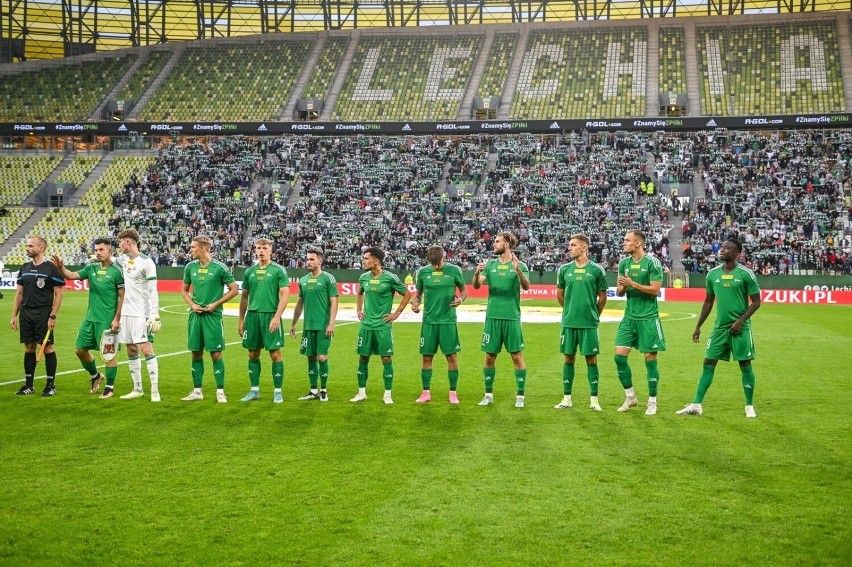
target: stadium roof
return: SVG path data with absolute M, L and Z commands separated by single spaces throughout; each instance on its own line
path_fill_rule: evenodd
M 178 41 L 284 32 L 297 32 L 384 27 L 437 26 L 476 24 L 604 20 L 717 15 L 768 14 L 852 10 L 852 0 L 538 0 L 531 1 L 501 0 L 95 0 L 1 0 L 0 5 L 0 62 L 51 58 Z

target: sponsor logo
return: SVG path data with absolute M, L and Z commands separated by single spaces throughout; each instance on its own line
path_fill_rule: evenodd
M 706 124 L 707 127 L 717 127 L 717 124 L 715 120 L 714 119 L 710 119 Z
M 649 127 L 660 128 L 676 126 L 683 126 L 684 123 L 682 119 L 660 119 L 656 120 L 633 120 L 633 127 Z
M 850 115 L 825 115 L 823 116 L 813 116 L 809 117 L 805 116 L 797 116 L 795 120 L 796 123 L 814 124 L 829 123 L 846 123 L 850 121 Z
M 72 131 L 95 130 L 99 129 L 97 124 L 56 124 L 54 128 L 58 131 Z
M 400 129 L 403 131 L 410 131 L 412 130 L 411 126 L 407 123 Z
M 19 131 L 42 131 L 46 130 L 46 126 L 40 125 L 20 124 L 16 124 L 13 126 L 13 130 Z
M 585 127 L 621 127 L 623 122 L 606 121 L 588 121 L 585 123 Z
M 364 131 L 373 130 L 377 131 L 381 130 L 380 124 L 374 123 L 345 124 L 337 123 L 339 124 L 335 124 L 335 130 L 352 131 Z
M 182 124 L 152 124 L 148 125 L 150 130 L 159 131 L 168 131 L 172 130 L 177 131 L 181 131 L 185 128 Z
M 762 301 L 766 303 L 788 303 L 811 304 L 834 304 L 838 301 L 833 295 L 833 291 L 821 291 L 789 290 L 772 289 L 768 290 L 762 290 Z
M 298 124 L 291 124 L 291 130 L 317 131 L 322 131 L 325 129 L 325 125 Z
M 265 124 L 261 124 L 257 129 L 257 131 L 264 131 L 264 132 L 268 130 Z
M 551 129 L 560 129 L 560 126 L 557 121 L 556 123 L 555 121 L 548 127 Z
M 446 123 L 438 123 L 435 127 L 439 130 L 469 130 L 471 125 L 467 124 Z
M 127 129 L 126 125 L 122 124 L 121 124 L 118 129 L 119 132 L 126 132 L 127 130 Z
M 755 118 L 747 118 L 743 121 L 747 125 L 759 125 L 780 124 L 784 123 L 782 119 Z

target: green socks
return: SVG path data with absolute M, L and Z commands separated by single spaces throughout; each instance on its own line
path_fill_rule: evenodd
M 191 372 L 193 384 L 194 388 L 200 388 L 202 387 L 204 371 L 204 362 L 202 358 L 197 360 L 193 359 L 191 362 Z
M 214 377 L 216 384 L 217 389 L 224 389 L 225 379 L 225 367 L 224 360 L 221 358 L 217 360 L 213 360 L 212 364 L 214 371 Z M 199 385 L 200 387 L 200 380 Z M 203 369 L 202 372 L 203 375 Z
M 448 370 L 449 384 L 449 391 L 456 391 L 459 377 L 459 370 Z
M 714 379 L 715 366 L 706 364 L 704 364 L 697 388 L 693 403 L 697 404 L 701 404 Z
M 432 369 L 421 369 L 421 374 L 422 390 L 430 390 L 431 382 L 433 371 Z
M 94 378 L 98 373 L 96 362 L 93 360 L 89 362 L 83 362 L 82 365 L 84 369 L 88 372 L 90 376 Z
M 317 360 L 310 361 L 309 359 L 308 364 L 308 376 L 310 384 L 310 388 L 313 390 L 317 389 L 318 384 L 319 364 Z
M 114 386 L 117 375 L 117 367 L 113 366 L 107 366 L 105 369 L 105 374 L 106 378 L 107 386 Z
M 282 388 L 284 376 L 284 364 L 282 360 L 277 362 L 273 362 L 272 364 L 273 384 L 274 388 L 278 389 Z
M 657 394 L 660 376 L 658 368 L 658 364 L 656 359 L 652 360 L 646 360 L 645 364 L 647 371 L 647 378 L 650 397 L 656 397 Z
M 357 374 L 358 388 L 365 388 L 367 383 L 368 375 L 368 363 L 359 359 L 358 366 Z
M 258 388 L 260 381 L 261 363 L 259 359 L 255 360 L 249 359 L 248 364 L 248 368 L 251 388 Z
M 390 362 L 383 362 L 383 378 L 384 386 L 385 390 L 391 390 L 392 388 L 394 376 L 394 369 L 392 361 Z
M 753 399 L 755 383 L 755 375 L 752 367 L 750 364 L 747 366 L 742 366 L 740 367 L 742 375 L 742 382 L 746 403 L 749 406 L 753 405 Z
M 628 361 L 627 356 L 621 355 L 615 355 L 614 358 L 616 364 L 618 377 L 624 389 L 633 388 L 632 377 L 632 373 L 627 361 Z
M 524 396 L 526 377 L 527 372 L 526 369 L 520 370 L 514 370 L 517 388 L 517 396 Z
M 588 379 L 590 390 L 590 396 L 598 396 L 599 372 L 597 363 L 592 365 L 587 365 L 588 375 Z
M 318 362 L 319 371 L 320 379 L 320 385 L 322 389 L 326 389 L 328 379 L 329 371 L 329 363 L 327 359 Z
M 563 366 L 563 371 L 562 375 L 563 379 L 563 392 L 566 396 L 572 394 L 572 390 L 573 382 L 575 374 L 575 368 L 574 364 L 565 363 Z
M 483 368 L 485 388 L 486 393 L 493 393 L 493 386 L 496 374 L 496 368 Z

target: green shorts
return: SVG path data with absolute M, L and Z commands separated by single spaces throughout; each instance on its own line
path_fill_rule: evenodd
M 730 328 L 714 328 L 711 333 L 706 345 L 705 354 L 705 358 L 712 360 L 720 360 L 729 361 L 732 356 L 735 361 L 740 361 L 753 360 L 755 357 L 755 352 L 752 333 L 750 327 L 747 328 L 743 327 L 738 335 L 730 335 Z
M 112 323 L 104 323 L 85 320 L 80 324 L 76 339 L 75 348 L 79 350 L 100 350 L 100 341 L 103 331 L 110 329 Z
M 284 344 L 282 329 L 280 325 L 276 332 L 269 332 L 269 325 L 276 313 L 272 312 L 260 312 L 250 311 L 246 313 L 244 324 L 244 330 L 242 338 L 242 346 L 247 349 L 252 350 L 257 350 L 264 349 L 268 351 L 273 351 L 281 349 Z
M 579 347 L 580 354 L 584 356 L 595 356 L 599 354 L 599 337 L 597 328 L 576 328 L 562 327 L 560 341 L 560 351 L 562 354 L 574 356 Z
M 222 316 L 212 313 L 198 314 L 194 312 L 190 312 L 187 327 L 187 342 L 189 350 L 195 352 L 204 350 L 210 352 L 218 352 L 224 350 L 225 346 L 225 342 L 223 320 Z
M 641 352 L 646 353 L 661 352 L 666 350 L 665 339 L 661 324 L 659 318 L 638 320 L 627 318 L 623 318 L 618 328 L 615 341 L 615 348 L 621 347 L 636 348 Z
M 358 334 L 356 348 L 356 352 L 362 356 L 370 356 L 374 354 L 382 356 L 392 356 L 394 343 L 392 328 L 380 329 L 365 329 L 361 327 Z
M 424 323 L 421 328 L 420 347 L 420 355 L 432 356 L 436 354 L 439 346 L 444 355 L 456 353 L 460 351 L 460 344 L 457 325 L 453 324 L 426 324 Z
M 332 337 L 326 336 L 325 330 L 304 330 L 300 346 L 300 354 L 310 357 L 321 355 L 328 355 L 330 347 L 332 341 Z
M 521 352 L 524 348 L 524 343 L 520 320 L 491 319 L 486 318 L 483 333 L 481 347 L 481 351 L 491 354 L 497 354 L 501 351 L 503 347 L 510 353 Z

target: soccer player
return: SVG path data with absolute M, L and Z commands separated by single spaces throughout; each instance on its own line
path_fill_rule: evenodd
M 563 308 L 560 350 L 564 355 L 563 378 L 563 400 L 554 408 L 563 409 L 572 407 L 572 389 L 575 371 L 574 365 L 577 349 L 585 357 L 587 368 L 587 375 L 590 388 L 590 408 L 596 411 L 601 411 L 598 399 L 599 370 L 597 364 L 597 356 L 599 352 L 599 341 L 598 328 L 601 314 L 607 301 L 606 292 L 608 286 L 604 268 L 590 260 L 588 256 L 589 238 L 584 234 L 575 234 L 569 238 L 568 251 L 572 261 L 559 267 L 557 275 L 557 300 Z
M 449 403 L 458 405 L 457 387 L 459 375 L 457 353 L 461 350 L 457 326 L 456 308 L 467 298 L 467 291 L 461 269 L 454 265 L 445 263 L 445 251 L 439 246 L 430 246 L 426 252 L 426 258 L 429 263 L 417 272 L 416 285 L 416 293 L 412 301 L 412 311 L 419 314 L 421 302 L 425 302 L 420 341 L 420 352 L 422 356 L 421 378 L 423 390 L 416 402 L 423 403 L 431 401 L 431 381 L 433 370 L 433 358 L 439 346 L 446 357 L 448 369 L 449 385 Z
M 182 295 L 190 309 L 187 329 L 188 347 L 192 354 L 191 370 L 194 389 L 181 401 L 194 401 L 203 399 L 202 387 L 204 372 L 204 349 L 210 353 L 216 385 L 216 399 L 218 403 L 227 403 L 227 398 L 224 391 L 225 377 L 225 366 L 222 357 L 222 352 L 225 347 L 225 340 L 222 316 L 222 306 L 238 294 L 235 279 L 225 264 L 212 258 L 211 252 L 212 242 L 207 236 L 200 235 L 191 239 L 190 252 L 193 260 L 186 265 L 183 278 Z
M 144 356 L 151 386 L 150 398 L 152 402 L 160 402 L 160 395 L 158 387 L 158 363 L 153 347 L 153 335 L 160 330 L 159 304 L 156 265 L 152 259 L 138 250 L 140 237 L 136 229 L 124 229 L 118 234 L 119 246 L 122 253 L 116 259 L 116 263 L 123 273 L 125 285 L 125 297 L 122 307 L 118 340 L 127 347 L 128 365 L 133 383 L 133 390 L 120 399 L 136 399 L 143 396 L 142 373 L 139 357 L 140 350 Z
M 657 353 L 665 350 L 665 340 L 659 316 L 657 296 L 662 285 L 663 271 L 660 261 L 644 252 L 645 236 L 639 229 L 626 233 L 623 243 L 624 251 L 629 255 L 619 263 L 616 293 L 619 297 L 627 296 L 624 316 L 618 328 L 615 341 L 614 358 L 619 379 L 625 391 L 625 400 L 617 411 L 625 412 L 638 404 L 632 381 L 632 373 L 627 360 L 632 348 L 636 348 L 644 354 L 649 393 L 646 415 L 655 415 L 657 411 L 657 395 L 660 376 L 657 364 Z
M 512 232 L 502 232 L 495 237 L 493 247 L 498 258 L 477 265 L 472 281 L 474 289 L 479 289 L 487 280 L 488 288 L 488 299 L 481 348 L 485 353 L 484 369 L 485 395 L 479 406 L 493 405 L 493 385 L 496 375 L 495 362 L 504 345 L 513 360 L 517 391 L 515 407 L 524 407 L 526 368 L 523 356 L 524 343 L 520 319 L 520 289 L 528 290 L 530 286 L 528 267 L 517 258 L 513 251 L 517 243 L 517 237 Z
M 307 357 L 310 392 L 298 399 L 302 401 L 317 400 L 323 402 L 328 402 L 327 384 L 329 371 L 328 352 L 333 338 L 338 307 L 338 293 L 336 280 L 332 275 L 322 270 L 323 252 L 317 248 L 310 248 L 306 255 L 306 266 L 309 272 L 299 280 L 299 296 L 295 306 L 289 335 L 293 338 L 297 338 L 296 325 L 303 311 L 305 315 L 300 353 Z
M 88 280 L 89 296 L 87 313 L 78 330 L 75 348 L 75 353 L 90 377 L 90 394 L 96 394 L 105 376 L 99 372 L 91 349 L 99 349 L 99 343 L 104 331 L 117 332 L 119 328 L 121 311 L 125 293 L 123 272 L 112 262 L 113 244 L 109 238 L 99 238 L 94 241 L 94 255 L 97 262 L 88 264 L 77 272 L 70 272 L 57 254 L 52 257 L 53 262 L 66 279 L 75 280 Z M 112 398 L 117 374 L 117 359 L 113 358 L 105 364 L 106 385 L 100 399 Z
M 753 272 L 736 261 L 743 249 L 739 241 L 729 239 L 720 247 L 719 256 L 723 263 L 708 272 L 706 280 L 706 297 L 693 336 L 693 341 L 697 343 L 700 338 L 700 328 L 711 312 L 714 301 L 719 299 L 715 323 L 707 342 L 703 367 L 693 402 L 675 413 L 682 415 L 701 415 L 703 399 L 713 380 L 715 369 L 719 359 L 727 361 L 732 357 L 739 362 L 745 399 L 745 414 L 747 418 L 756 417 L 753 401 L 755 378 L 751 363 L 755 356 L 751 327 L 751 317 L 761 305 L 759 284 Z
M 382 265 L 385 258 L 385 252 L 376 246 L 365 249 L 362 264 L 367 271 L 359 277 L 359 289 L 356 301 L 357 316 L 361 322 L 359 328 L 356 351 L 359 355 L 357 376 L 358 382 L 358 393 L 349 401 L 358 403 L 367 399 L 366 388 L 370 356 L 376 354 L 380 356 L 383 364 L 384 395 L 383 400 L 385 404 L 394 404 L 391 393 L 394 375 L 392 359 L 394 343 L 391 325 L 404 310 L 412 295 L 395 274 L 383 271 Z M 395 293 L 401 295 L 402 299 L 396 310 L 391 312 Z
M 272 362 L 273 390 L 273 403 L 283 403 L 282 387 L 284 367 L 281 350 L 284 345 L 283 335 L 281 327 L 281 318 L 289 300 L 289 277 L 284 267 L 272 261 L 272 241 L 265 238 L 257 238 L 254 247 L 258 262 L 246 270 L 244 275 L 239 312 L 238 330 L 242 338 L 242 346 L 248 350 L 248 367 L 251 389 L 240 401 L 247 402 L 258 400 L 261 368 L 260 353 L 261 349 L 267 350 Z
M 56 266 L 45 259 L 46 240 L 38 235 L 28 239 L 26 246 L 26 254 L 31 260 L 22 265 L 19 272 L 10 326 L 14 330 L 19 330 L 20 341 L 24 346 L 24 365 L 25 383 L 15 394 L 22 396 L 35 393 L 34 384 L 34 376 L 37 363 L 37 351 L 45 341 L 44 355 L 47 380 L 41 396 L 48 397 L 56 395 L 55 380 L 57 361 L 54 345 L 54 331 L 58 312 L 62 302 L 62 295 L 65 282 Z

